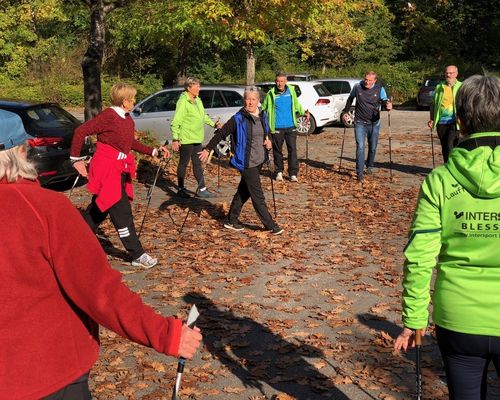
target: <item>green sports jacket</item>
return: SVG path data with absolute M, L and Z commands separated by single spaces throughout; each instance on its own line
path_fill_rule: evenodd
M 273 86 L 267 93 L 263 103 L 262 104 L 262 109 L 267 112 L 271 133 L 275 133 L 276 112 L 275 111 L 276 86 Z M 298 100 L 298 98 L 294 87 L 290 84 L 286 84 L 286 85 L 290 91 L 292 98 L 292 115 L 294 126 L 297 127 L 296 113 L 297 114 L 301 115 L 305 114 L 305 111 Z
M 196 97 L 194 102 L 189 99 L 187 92 L 183 92 L 178 99 L 174 116 L 171 123 L 172 136 L 173 140 L 179 140 L 183 144 L 203 143 L 204 139 L 204 123 L 214 128 L 215 124 L 206 113 L 200 97 Z
M 430 287 L 433 268 L 437 270 L 432 300 L 433 308 L 432 318 L 436 325 L 453 331 L 471 334 L 500 336 L 500 147 L 481 146 L 471 150 L 459 147 L 452 149 L 448 163 L 432 171 L 426 178 L 421 187 L 407 245 L 404 251 L 405 258 L 403 288 L 403 324 L 412 330 L 427 327 L 429 317 Z M 467 140 L 488 136 L 500 136 L 500 132 L 472 134 Z
M 440 110 L 441 104 L 444 94 L 444 87 L 447 83 L 439 83 L 436 87 L 433 98 L 433 102 L 431 105 L 433 112 L 433 117 L 430 119 L 433 119 L 433 129 L 435 129 L 439 121 L 440 117 Z M 455 84 L 454 84 L 452 88 L 453 102 L 453 107 L 455 111 L 455 100 L 458 90 L 463 83 L 457 80 Z M 456 121 L 456 127 L 459 131 L 459 125 Z

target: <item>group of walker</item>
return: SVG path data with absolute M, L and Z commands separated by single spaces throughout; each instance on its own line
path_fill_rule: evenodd
M 0 287 L 2 302 L 0 313 L 2 360 L 0 364 L 0 398 L 28 398 L 89 400 L 88 373 L 98 356 L 98 323 L 125 337 L 169 355 L 192 358 L 202 339 L 200 331 L 174 318 L 164 318 L 146 305 L 121 282 L 121 273 L 112 269 L 94 234 L 98 226 L 109 214 L 123 244 L 131 256 L 133 265 L 149 268 L 158 263 L 144 251 L 135 231 L 130 204 L 135 165 L 131 150 L 154 156 L 171 156 L 165 145 L 155 149 L 144 145 L 134 139 L 134 124 L 129 114 L 135 100 L 136 90 L 128 84 L 116 84 L 111 91 L 112 106 L 76 130 L 71 150 L 71 157 L 78 172 L 89 179 L 88 189 L 94 195 L 82 218 L 66 196 L 40 187 L 34 165 L 27 158 L 26 142 L 29 138 L 19 116 L 0 110 L 0 255 L 2 259 Z M 394 343 L 396 349 L 412 347 L 429 323 L 429 293 L 433 267 L 438 268 L 433 297 L 433 318 L 447 376 L 450 400 L 485 400 L 488 364 L 492 361 L 500 375 L 500 271 L 498 243 L 500 236 L 500 78 L 474 75 L 462 84 L 456 81 L 457 67 L 449 66 L 446 71 L 447 82 L 436 89 L 429 126 L 437 128 L 446 162 L 428 175 L 421 188 L 405 254 L 403 290 L 403 330 Z M 209 197 L 200 168 L 223 137 L 231 136 L 231 165 L 241 173 L 241 179 L 224 226 L 236 232 L 245 228 L 238 220 L 244 202 L 250 199 L 265 228 L 275 235 L 283 232 L 268 211 L 260 181 L 260 169 L 268 161 L 271 148 L 275 148 L 276 180 L 283 179 L 283 165 L 279 155 L 284 140 L 289 150 L 289 177 L 292 182 L 299 181 L 296 151 L 295 113 L 308 114 L 299 104 L 293 88 L 282 74 L 278 74 L 275 85 L 259 110 L 259 91 L 255 86 L 245 88 L 243 108 L 218 130 L 205 148 L 194 130 L 183 136 L 183 114 L 190 127 L 217 124 L 208 120 L 193 86 L 200 86 L 196 78 L 188 81 L 185 94 L 179 99 L 173 149 L 182 151 L 178 171 L 179 195 L 184 197 L 186 158 L 192 160 L 200 196 Z M 376 85 L 376 75 L 371 71 L 351 94 L 349 101 L 356 97 L 357 178 L 362 181 L 365 166 L 372 173 L 380 116 L 363 107 L 392 108 L 385 91 Z M 84 137 L 97 134 L 97 149 L 87 172 L 86 160 L 78 158 Z M 366 136 L 370 142 L 367 164 L 361 151 Z M 458 140 L 457 125 L 464 139 L 452 150 Z

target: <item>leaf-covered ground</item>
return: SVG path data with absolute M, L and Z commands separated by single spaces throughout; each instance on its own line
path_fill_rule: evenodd
M 346 130 L 341 170 L 339 166 L 343 128 L 330 128 L 308 138 L 308 162 L 305 157 L 306 137 L 299 137 L 300 183 L 274 182 L 278 223 L 286 230 L 282 236 L 272 236 L 263 230 L 250 203 L 245 206 L 240 219 L 247 227 L 241 234 L 226 230 L 220 225 L 239 181 L 239 173 L 227 167 L 227 160 L 220 160 L 220 190 L 216 198 L 184 200 L 175 196 L 175 159 L 166 167 L 154 192 L 142 234 L 143 244 L 149 252 L 160 259 L 159 265 L 150 271 L 132 269 L 109 221 L 102 226 L 101 241 L 114 268 L 122 272 L 126 283 L 160 313 L 185 318 L 190 304 L 197 304 L 201 314 L 199 325 L 204 335 L 203 348 L 193 361 L 187 363 L 182 383 L 182 399 L 340 399 L 408 399 L 413 397 L 415 386 L 414 353 L 393 354 L 392 339 L 399 332 L 402 254 L 420 183 L 432 166 L 429 132 L 424 129 L 426 113 L 393 112 L 391 132 L 384 121 L 379 144 L 375 174 L 367 177 L 362 185 L 354 179 L 354 139 L 352 130 Z M 170 399 L 177 361 L 130 342 L 102 328 L 102 356 L 90 375 L 95 399 Z M 425 398 L 438 400 L 447 398 L 445 379 L 435 341 L 431 335 L 423 341 L 423 377 Z M 134 212 L 138 228 L 144 214 L 147 188 L 154 177 L 157 165 L 141 162 Z M 205 169 L 209 189 L 217 189 L 217 159 Z M 274 212 L 268 171 L 264 170 L 262 180 L 270 212 Z M 80 207 L 89 202 L 84 187 L 79 187 L 71 200 Z M 490 398 L 498 398 L 500 391 L 491 373 Z M 436 163 L 442 162 L 437 138 L 435 144 Z M 189 172 L 189 187 L 194 190 L 195 181 Z M 189 209 L 189 213 L 182 234 L 178 233 Z M 392 180 L 390 176 L 390 158 L 392 162 Z

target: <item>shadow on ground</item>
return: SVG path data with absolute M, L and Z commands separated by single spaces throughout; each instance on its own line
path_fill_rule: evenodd
M 265 396 L 264 382 L 278 391 L 289 395 L 296 399 L 309 400 L 320 398 L 342 400 L 349 400 L 340 390 L 336 388 L 331 378 L 323 374 L 308 361 L 306 357 L 322 357 L 321 351 L 314 347 L 304 344 L 289 342 L 266 326 L 246 317 L 237 316 L 229 308 L 221 309 L 213 301 L 201 293 L 191 292 L 184 296 L 185 302 L 196 304 L 200 312 L 199 325 L 204 335 L 205 348 L 223 364 L 238 378 L 245 387 L 257 389 Z

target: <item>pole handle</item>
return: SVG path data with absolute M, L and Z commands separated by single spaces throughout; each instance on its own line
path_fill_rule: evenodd
M 423 331 L 422 329 L 418 329 L 416 330 L 415 331 L 415 344 L 416 346 L 420 346 L 422 345 L 422 341 Z

